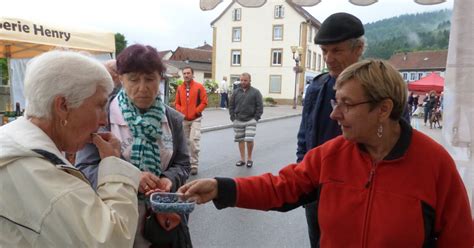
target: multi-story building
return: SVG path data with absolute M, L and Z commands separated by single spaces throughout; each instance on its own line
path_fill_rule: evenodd
M 321 73 L 324 68 L 324 64 L 321 50 L 313 41 L 316 34 L 320 27 L 320 22 L 305 10 L 289 1 L 281 0 L 270 0 L 260 8 L 247 8 L 234 1 L 211 23 L 213 30 L 213 45 L 212 74 L 216 81 L 221 80 L 223 76 L 227 76 L 231 84 L 239 79 L 239 75 L 244 72 L 250 73 L 252 77 L 252 86 L 257 87 L 264 97 L 271 97 L 281 103 L 291 103 L 295 95 L 295 85 L 297 96 L 301 95 L 306 81 Z M 294 62 L 291 46 L 300 46 L 302 51 L 300 65 L 303 70 L 295 81 Z
M 407 52 L 397 53 L 391 56 L 389 61 L 394 67 L 398 69 L 401 74 L 403 78 L 407 83 L 418 80 L 422 78 L 431 73 L 435 73 L 439 75 L 444 78 L 446 69 L 447 59 L 447 50 L 442 50 L 438 51 L 427 51 Z

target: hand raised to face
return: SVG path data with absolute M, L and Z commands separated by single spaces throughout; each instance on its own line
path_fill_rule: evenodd
M 120 141 L 110 132 L 104 132 L 102 133 L 96 133 L 92 134 L 92 141 L 94 145 L 98 148 L 99 154 L 101 159 L 103 159 L 110 156 L 120 157 Z

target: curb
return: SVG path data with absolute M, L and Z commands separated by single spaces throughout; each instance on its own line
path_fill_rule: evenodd
M 207 127 L 205 127 L 201 129 L 201 133 L 209 132 L 213 131 L 220 130 L 233 127 L 233 124 L 225 124 L 227 125 L 222 125 Z M 272 117 L 259 120 L 258 123 L 268 122 L 276 120 L 284 119 L 299 116 L 301 116 L 301 113 L 297 113 L 299 114 L 293 114 L 282 116 Z

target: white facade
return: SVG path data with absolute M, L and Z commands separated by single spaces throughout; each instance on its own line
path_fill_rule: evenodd
M 400 73 L 404 80 L 405 81 L 409 83 L 410 82 L 416 81 L 434 72 L 444 78 L 445 78 L 445 71 L 437 70 L 428 70 L 412 71 L 408 71 L 400 70 Z
M 214 78 L 217 82 L 226 75 L 230 84 L 237 79 L 242 72 L 249 72 L 252 77 L 252 86 L 257 87 L 264 97 L 269 97 L 289 103 L 293 99 L 295 91 L 295 74 L 294 70 L 295 62 L 292 56 L 291 46 L 303 46 L 302 60 L 300 64 L 305 70 L 298 76 L 298 83 L 297 96 L 301 95 L 306 80 L 305 75 L 318 75 L 323 68 L 322 53 L 319 47 L 313 42 L 317 29 L 314 23 L 312 24 L 292 6 L 283 0 L 269 0 L 265 5 L 259 8 L 244 8 L 236 2 L 232 3 L 212 24 L 214 30 L 213 71 Z M 311 58 L 308 63 L 308 52 L 311 51 Z M 282 17 L 275 19 L 275 14 Z M 240 64 L 237 62 L 240 54 Z

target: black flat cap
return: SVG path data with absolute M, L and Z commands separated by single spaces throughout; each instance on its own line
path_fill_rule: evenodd
M 330 15 L 322 24 L 320 29 L 317 34 L 314 40 L 315 44 L 324 45 L 344 41 L 353 38 L 357 38 L 364 35 L 364 28 L 362 22 L 356 17 L 350 14 L 341 12 Z

